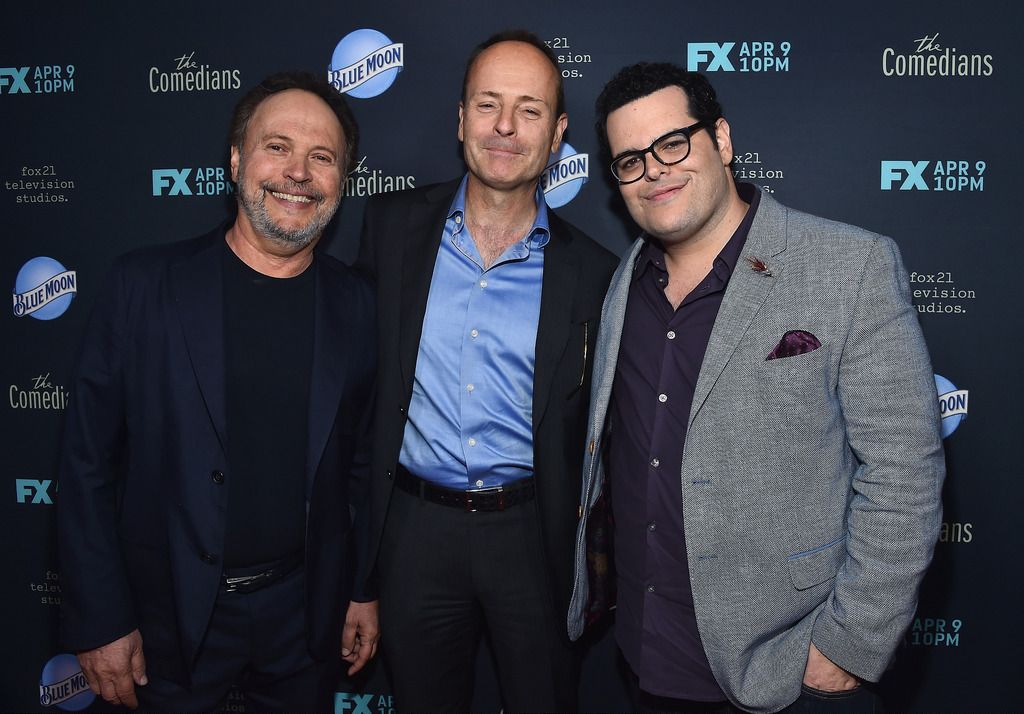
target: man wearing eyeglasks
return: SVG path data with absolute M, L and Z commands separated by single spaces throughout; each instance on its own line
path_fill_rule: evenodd
M 796 702 L 797 711 L 871 711 L 876 699 L 870 684 L 881 677 L 916 608 L 917 591 L 939 531 L 944 466 L 932 373 L 898 250 L 891 239 L 788 209 L 754 187 L 733 180 L 731 131 L 707 78 L 664 63 L 627 66 L 607 84 L 597 102 L 598 130 L 611 156 L 610 166 L 631 215 L 644 231 L 615 273 L 605 304 L 595 360 L 574 591 L 568 623 L 571 637 L 579 637 L 593 584 L 587 579 L 587 529 L 600 526 L 594 504 L 609 495 L 614 513 L 618 600 L 616 637 L 630 667 L 637 709 L 648 711 L 775 712 Z

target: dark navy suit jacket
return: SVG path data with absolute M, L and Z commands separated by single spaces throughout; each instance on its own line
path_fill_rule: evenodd
M 94 649 L 140 628 L 148 666 L 169 678 L 184 682 L 201 644 L 219 587 L 227 501 L 227 479 L 233 478 L 225 449 L 225 365 L 221 264 L 225 227 L 193 240 L 139 250 L 118 259 L 96 307 L 84 340 L 67 416 L 59 479 L 58 529 L 62 579 L 62 630 L 64 645 L 74 650 Z M 317 660 L 337 656 L 344 613 L 350 599 L 373 599 L 362 589 L 368 473 L 365 447 L 376 355 L 372 288 L 365 279 L 327 255 L 316 256 L 315 332 L 308 420 L 306 558 L 306 616 L 310 651 Z
M 540 312 L 536 343 L 533 403 L 534 462 L 537 496 L 531 506 L 538 509 L 545 564 L 552 598 L 558 612 L 566 613 L 573 586 L 573 545 L 577 519 L 592 359 L 604 295 L 616 262 L 614 256 L 573 226 L 549 210 L 550 240 L 545 249 Z M 459 185 L 458 181 L 376 196 L 366 206 L 358 267 L 376 277 L 379 317 L 379 364 L 372 465 L 370 549 L 371 563 L 378 550 L 391 495 L 412 391 L 422 326 L 435 262 L 450 204 Z

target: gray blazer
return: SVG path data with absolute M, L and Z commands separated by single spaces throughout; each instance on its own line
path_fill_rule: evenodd
M 730 280 L 707 347 L 691 409 L 680 478 L 687 555 L 699 632 L 715 677 L 732 703 L 750 711 L 775 712 L 798 698 L 810 641 L 833 662 L 869 682 L 879 680 L 914 614 L 919 583 L 929 563 L 941 522 L 940 492 L 945 471 L 933 374 L 897 247 L 891 239 L 786 208 L 763 194 L 741 258 Z M 595 357 L 575 563 L 574 591 L 568 615 L 569 638 L 581 636 L 589 594 L 586 545 L 588 517 L 604 485 L 602 450 L 630 279 L 643 240 L 638 240 L 617 269 L 605 301 Z M 798 356 L 765 360 L 788 330 L 812 332 L 822 346 Z M 765 270 L 755 270 L 748 258 L 763 262 Z

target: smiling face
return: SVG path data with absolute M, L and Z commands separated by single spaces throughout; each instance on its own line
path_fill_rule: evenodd
M 547 163 L 550 154 L 557 150 L 567 123 L 566 114 L 557 115 L 557 70 L 537 48 L 520 41 L 508 41 L 495 44 L 483 51 L 474 62 L 467 80 L 464 102 L 460 103 L 458 138 L 464 145 L 464 157 L 472 179 L 494 190 L 509 191 L 533 187 Z
M 237 183 L 239 208 L 238 222 L 241 228 L 267 243 L 267 248 L 273 253 L 298 251 L 314 242 L 334 215 L 340 201 L 344 175 L 345 137 L 339 121 L 331 109 L 322 99 L 305 90 L 289 89 L 272 95 L 258 105 L 245 132 L 244 146 L 231 148 L 231 178 Z
M 696 242 L 706 238 L 716 238 L 726 226 L 733 228 L 727 219 L 742 203 L 737 195 L 729 167 L 733 154 L 728 123 L 720 117 L 714 125 L 692 134 L 690 155 L 679 163 L 667 167 L 648 154 L 646 158 L 646 172 L 640 180 L 619 187 L 630 214 L 642 229 L 668 246 L 690 240 Z M 627 104 L 609 113 L 606 126 L 612 156 L 631 150 L 641 150 L 666 133 L 693 124 L 697 120 L 690 114 L 686 93 L 678 86 L 669 86 Z M 715 132 L 717 148 L 709 133 Z

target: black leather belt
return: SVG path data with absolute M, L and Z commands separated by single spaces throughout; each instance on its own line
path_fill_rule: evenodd
M 462 509 L 468 512 L 487 511 L 500 511 L 531 500 L 535 497 L 535 484 L 533 476 L 508 485 L 484 489 L 462 491 L 438 486 L 416 476 L 400 465 L 396 469 L 395 485 L 405 491 L 420 498 L 442 505 Z
M 244 568 L 225 569 L 221 579 L 221 590 L 225 592 L 236 592 L 247 593 L 262 589 L 280 580 L 294 571 L 303 563 L 302 553 L 291 555 L 279 560 Z

